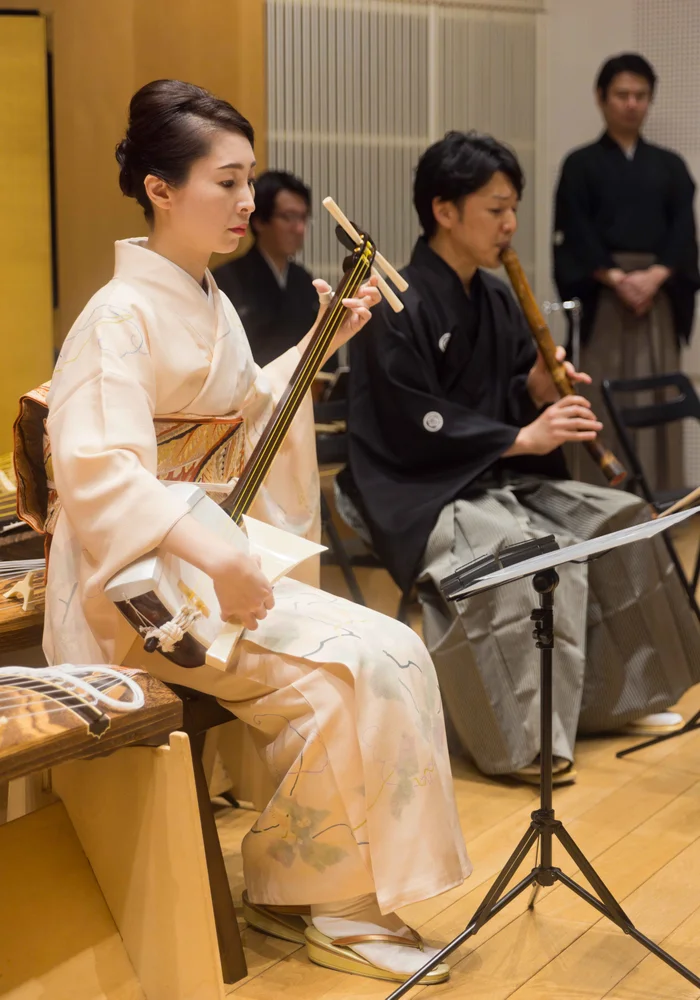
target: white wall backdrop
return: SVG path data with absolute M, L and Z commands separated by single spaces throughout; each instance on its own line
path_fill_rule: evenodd
M 561 162 L 566 154 L 574 148 L 594 140 L 602 130 L 601 119 L 594 98 L 594 80 L 603 61 L 613 53 L 631 49 L 635 0 L 548 0 L 545 22 L 546 45 L 541 46 L 540 78 L 542 82 L 543 150 L 543 164 L 537 209 L 541 222 L 541 236 L 538 245 L 538 290 L 542 297 L 555 297 L 551 276 L 551 245 L 553 196 Z M 564 338 L 563 324 L 553 317 L 552 323 L 560 340 Z
M 654 66 L 659 78 L 658 92 L 649 119 L 646 133 L 651 140 L 673 148 L 685 158 L 696 180 L 700 185 L 700 4 L 695 0 L 636 0 L 633 25 L 635 48 L 644 53 Z M 696 312 L 695 337 L 685 359 L 686 370 L 700 380 L 700 330 Z M 700 198 L 696 197 L 696 217 L 699 216 Z
M 267 0 L 269 165 L 294 171 L 313 187 L 314 219 L 303 260 L 313 273 L 334 280 L 338 273 L 339 249 L 320 200 L 330 193 L 351 217 L 373 234 L 385 256 L 402 266 L 419 231 L 411 199 L 413 171 L 421 151 L 450 128 L 475 128 L 495 134 L 515 147 L 533 186 L 537 168 L 536 146 L 538 31 L 542 2 L 446 3 L 375 0 Z M 518 247 L 527 270 L 534 274 L 536 251 L 535 200 L 531 194 L 522 207 Z

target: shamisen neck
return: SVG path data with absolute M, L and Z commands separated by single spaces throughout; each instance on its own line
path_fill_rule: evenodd
M 301 404 L 324 361 L 334 338 L 345 318 L 346 310 L 341 301 L 353 296 L 370 272 L 374 256 L 374 246 L 366 240 L 364 246 L 355 253 L 352 266 L 345 274 L 338 287 L 323 319 L 301 358 L 288 385 L 279 401 L 247 463 L 243 472 L 232 492 L 221 505 L 237 524 L 252 504 Z

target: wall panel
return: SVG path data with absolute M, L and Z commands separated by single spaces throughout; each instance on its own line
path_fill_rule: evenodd
M 51 372 L 53 352 L 49 158 L 49 127 L 47 97 L 46 27 L 44 17 L 0 15 L 0 92 L 12 97 L 0 101 L 0 306 L 0 330 L 2 334 L 2 382 L 0 386 L 0 453 L 11 449 L 11 429 L 17 410 L 17 398 L 23 390 L 47 378 Z
M 299 174 L 313 189 L 314 222 L 304 250 L 304 263 L 316 275 L 335 281 L 341 260 L 330 222 L 319 204 L 328 193 L 378 241 L 384 255 L 401 265 L 406 262 L 419 229 L 412 203 L 412 184 L 416 161 L 428 145 L 450 128 L 486 130 L 514 146 L 528 175 L 529 185 L 521 211 L 517 246 L 530 277 L 534 274 L 536 253 L 535 215 L 537 22 L 540 4 L 406 2 L 399 0 L 267 0 L 268 149 L 270 166 Z
M 183 78 L 206 87 L 229 100 L 250 118 L 258 134 L 258 159 L 265 162 L 264 0 L 52 0 L 4 0 L 3 7 L 26 9 L 39 7 L 47 16 L 54 67 L 56 203 L 59 289 L 59 308 L 54 325 L 58 344 L 89 297 L 112 273 L 114 240 L 146 232 L 140 210 L 119 192 L 114 147 L 123 134 L 129 98 L 138 87 L 157 77 Z

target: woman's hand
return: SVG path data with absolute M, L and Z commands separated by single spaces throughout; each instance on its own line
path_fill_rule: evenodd
M 377 287 L 377 279 L 372 277 L 360 287 L 355 297 L 341 300 L 346 312 L 345 317 L 325 357 L 324 361 L 352 338 L 367 322 L 371 316 L 370 310 L 380 302 L 381 295 Z M 313 327 L 298 345 L 300 353 L 304 352 L 311 338 L 324 318 L 333 293 L 329 284 L 321 279 L 315 279 L 313 283 L 318 292 L 321 305 L 317 319 Z
M 377 286 L 377 281 L 376 277 L 370 277 L 369 281 L 361 285 L 355 297 L 343 299 L 343 305 L 348 311 L 342 324 L 333 342 L 332 352 L 336 351 L 353 337 L 371 319 L 371 309 L 381 301 L 381 295 Z
M 160 545 L 162 553 L 169 553 L 190 563 L 211 577 L 220 606 L 221 620 L 231 620 L 242 623 L 248 630 L 256 630 L 258 621 L 264 619 L 274 606 L 272 586 L 260 570 L 260 558 L 238 551 L 231 542 L 224 541 L 189 514 L 175 523 Z
M 263 620 L 274 606 L 274 598 L 271 585 L 260 569 L 260 559 L 234 550 L 228 550 L 217 563 L 212 578 L 220 607 L 220 615 L 223 621 L 240 622 L 248 631 L 257 629 L 259 620 Z

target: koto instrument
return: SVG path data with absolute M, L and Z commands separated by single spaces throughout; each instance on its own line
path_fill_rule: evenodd
M 219 505 L 197 485 L 179 482 L 170 485 L 190 508 L 190 515 L 240 550 L 260 555 L 262 572 L 273 583 L 308 558 L 321 552 L 324 547 L 246 516 L 294 418 L 347 314 L 343 299 L 353 297 L 363 283 L 379 266 L 401 291 L 408 287 L 405 281 L 379 253 L 371 237 L 355 228 L 329 197 L 323 203 L 338 224 L 337 236 L 352 251 L 343 264 L 344 274 L 289 383 L 232 491 Z M 126 567 L 107 582 L 105 593 L 144 639 L 144 647 L 149 653 L 157 650 L 181 667 L 208 665 L 226 669 L 243 629 L 240 623 L 222 622 L 213 582 L 206 574 L 180 559 L 154 551 Z M 403 305 L 380 275 L 379 287 L 394 310 L 401 310 Z
M 0 525 L 4 528 L 19 521 L 16 511 L 16 484 L 11 453 L 5 453 L 0 456 Z M 19 522 L 18 527 L 23 525 Z
M 31 530 L 19 516 L 17 510 L 17 487 L 12 452 L 0 454 L 0 560 L 37 556 L 38 558 L 43 552 L 43 539 L 35 532 Z
M 35 560 L 14 560 L 0 563 L 0 654 L 14 653 L 18 650 L 41 645 L 44 624 L 45 574 L 45 563 L 43 559 Z
M 560 396 L 577 394 L 562 363 L 557 360 L 555 342 L 536 301 L 515 251 L 510 247 L 501 252 L 501 259 L 537 344 Z M 625 468 L 610 450 L 605 447 L 597 438 L 593 440 L 582 442 L 598 465 L 611 486 L 621 485 L 627 475 Z
M 17 666 L 0 668 L 0 783 L 70 760 L 102 754 L 132 743 L 158 739 L 179 728 L 182 722 L 182 701 L 163 684 L 143 671 L 103 666 L 79 666 L 65 665 L 60 667 L 32 668 Z

